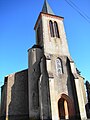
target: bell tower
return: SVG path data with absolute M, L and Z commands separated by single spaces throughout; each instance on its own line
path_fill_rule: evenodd
M 58 54 L 62 56 L 62 55 L 69 56 L 70 56 L 67 43 L 66 36 L 63 23 L 64 18 L 59 16 L 56 16 L 53 12 L 48 3 L 47 0 L 45 0 L 44 3 L 42 10 L 42 11 L 39 16 L 34 29 L 35 29 L 36 33 L 36 42 L 38 46 L 39 44 L 42 48 L 43 46 L 44 54 L 47 56 L 51 54 Z

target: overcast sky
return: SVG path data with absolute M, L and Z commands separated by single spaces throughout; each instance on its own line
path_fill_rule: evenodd
M 28 66 L 28 54 L 27 50 L 35 44 L 35 33 L 33 28 L 34 28 L 35 23 L 42 8 L 44 1 L 42 0 L 0 0 L 0 86 L 2 85 L 4 80 L 4 76 L 27 68 Z M 90 81 L 90 17 L 90 0 L 71 0 L 78 7 L 80 11 L 80 12 L 85 15 L 83 17 L 74 9 L 64 0 L 47 0 L 50 5 L 53 11 L 56 15 L 64 17 L 64 21 L 65 29 L 67 37 L 69 48 L 70 53 L 73 60 L 74 60 L 77 67 L 81 72 L 81 73 L 85 79 Z M 87 20 L 84 17 L 86 17 L 86 13 L 88 17 Z M 70 0 L 67 0 L 68 1 L 70 2 Z

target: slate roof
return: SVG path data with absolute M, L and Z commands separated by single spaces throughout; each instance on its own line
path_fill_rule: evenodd
M 47 1 L 48 0 L 44 0 L 44 6 L 43 4 L 42 12 L 54 15 L 53 11 L 52 10 Z

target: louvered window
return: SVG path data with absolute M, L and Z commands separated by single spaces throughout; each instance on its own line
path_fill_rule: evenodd
M 51 37 L 54 37 L 54 33 L 53 22 L 51 20 L 49 21 L 50 31 Z
M 55 35 L 55 37 L 60 38 L 59 34 L 58 25 L 56 21 L 54 23 Z

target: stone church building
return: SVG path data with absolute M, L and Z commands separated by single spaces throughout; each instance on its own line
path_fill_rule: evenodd
M 87 116 L 85 107 L 86 103 L 86 94 L 84 86 L 84 79 L 79 73 L 75 65 L 75 64 L 70 55 L 67 42 L 66 35 L 63 22 L 64 18 L 60 16 L 55 15 L 49 5 L 47 1 L 45 0 L 44 3 L 42 10 L 39 15 L 34 28 L 36 33 L 36 44 L 32 48 L 28 49 L 28 69 L 11 74 L 5 77 L 4 82 L 4 84 L 1 89 L 1 120 L 68 120 L 86 120 Z

